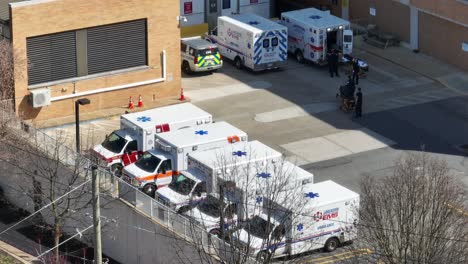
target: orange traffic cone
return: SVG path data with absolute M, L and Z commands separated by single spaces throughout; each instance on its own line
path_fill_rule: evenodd
M 143 107 L 144 105 L 143 104 L 142 97 L 143 96 L 139 95 L 138 107 Z
M 181 92 L 180 101 L 184 101 L 185 99 L 184 92 L 183 88 L 181 88 Z
M 129 100 L 128 109 L 134 109 L 134 104 L 131 96 L 130 95 Z

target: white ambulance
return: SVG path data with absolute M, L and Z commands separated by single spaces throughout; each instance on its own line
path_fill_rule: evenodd
M 349 54 L 352 52 L 353 40 L 353 33 L 350 27 L 350 22 L 330 14 L 330 11 L 323 11 L 313 8 L 297 10 L 281 13 L 280 23 L 288 28 L 288 49 L 289 53 L 294 54 L 298 62 L 302 63 L 305 59 L 314 63 L 322 65 L 327 63 L 327 53 L 334 49 L 338 50 L 343 54 Z
M 250 13 L 231 16 L 224 16 L 218 17 L 218 22 L 217 29 L 206 35 L 207 40 L 217 44 L 220 51 L 223 57 L 232 60 L 237 68 L 246 67 L 254 71 L 258 71 L 278 68 L 287 64 L 287 37 L 288 35 L 286 27 L 260 16 Z
M 188 158 L 188 171 L 182 171 L 180 175 L 174 176 L 168 188 L 162 188 L 157 190 L 156 197 L 160 202 L 178 211 L 186 211 L 195 204 L 201 201 L 209 193 L 217 192 L 216 188 L 212 189 L 228 170 L 235 170 L 257 162 L 263 163 L 269 161 L 279 160 L 282 157 L 280 153 L 258 141 L 253 141 L 240 144 L 190 154 Z M 253 154 L 251 150 L 255 150 Z
M 222 205 L 224 209 L 223 221 L 225 229 L 230 229 L 238 223 L 238 219 L 245 219 L 254 215 L 261 213 L 265 192 L 269 190 L 300 190 L 309 184 L 313 183 L 314 175 L 287 161 L 281 164 L 276 164 L 272 163 L 265 166 L 265 170 L 261 169 L 254 171 L 252 175 L 241 174 L 234 182 L 229 182 L 233 187 L 226 187 L 222 203 L 219 191 L 215 193 L 210 193 L 207 198 L 201 201 L 196 207 L 185 213 L 200 223 L 210 234 L 220 234 L 220 212 L 219 207 Z M 282 177 L 287 177 L 288 185 L 283 181 Z
M 245 249 L 250 246 L 250 252 L 256 256 L 258 260 L 262 260 L 288 255 L 294 255 L 321 248 L 331 252 L 344 243 L 356 239 L 356 224 L 358 220 L 359 194 L 352 191 L 332 181 L 328 181 L 308 185 L 304 187 L 302 201 L 292 199 L 285 192 L 284 197 L 277 197 L 275 201 L 264 200 L 262 213 L 251 218 L 241 224 L 239 230 L 232 233 L 235 246 Z M 290 209 L 297 207 L 289 202 L 303 203 L 298 212 Z
M 135 186 L 142 189 L 145 193 L 153 197 L 157 188 L 167 185 L 171 182 L 172 176 L 177 174 L 181 171 L 187 169 L 187 161 L 189 153 L 222 147 L 231 144 L 247 141 L 247 134 L 243 131 L 226 122 L 216 122 L 171 132 L 159 134 L 155 135 L 155 143 L 156 148 L 145 152 L 136 162 L 124 167 L 123 172 L 123 179 Z
M 212 115 L 190 103 L 182 103 L 139 112 L 122 115 L 120 118 L 120 129 L 114 131 L 100 144 L 93 147 L 94 152 L 115 174 L 120 175 L 122 167 L 136 161 L 138 155 L 147 150 L 154 148 L 154 138 L 155 134 L 162 133 L 212 122 Z

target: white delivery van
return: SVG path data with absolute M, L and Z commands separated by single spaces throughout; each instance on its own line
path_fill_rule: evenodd
M 239 230 L 233 233 L 234 244 L 242 248 L 251 247 L 250 252 L 260 260 L 288 255 L 293 255 L 322 248 L 328 251 L 332 251 L 345 242 L 350 241 L 356 238 L 356 224 L 358 220 L 359 194 L 352 191 L 332 181 L 327 181 L 308 185 L 304 187 L 302 201 L 295 200 L 288 197 L 281 197 L 274 201 L 264 200 L 263 205 L 263 212 L 250 218 L 241 224 Z M 295 204 L 286 204 L 290 201 L 303 202 L 301 211 L 295 211 Z M 275 247 L 274 253 L 270 250 Z M 288 196 L 286 191 L 284 196 Z
M 124 180 L 141 189 L 147 194 L 153 197 L 157 188 L 168 184 L 172 181 L 172 176 L 187 168 L 187 163 L 188 155 L 193 152 L 217 148 L 247 140 L 247 134 L 243 131 L 226 122 L 217 122 L 161 134 L 155 134 L 155 148 L 144 153 L 136 162 L 124 167 L 123 172 Z
M 329 11 L 323 11 L 313 8 L 304 9 L 286 12 L 281 13 L 280 23 L 288 28 L 288 49 L 289 53 L 294 54 L 297 60 L 302 63 L 305 59 L 314 63 L 322 65 L 327 63 L 327 53 L 334 49 L 336 49 L 344 54 L 349 54 L 352 52 L 353 40 L 353 33 L 350 27 L 350 22 L 341 18 L 334 16 Z
M 286 162 L 273 169 L 277 164 L 271 163 L 264 167 L 265 170 L 261 169 L 254 171 L 252 175 L 241 174 L 234 182 L 229 182 L 229 184 L 236 187 L 226 187 L 222 203 L 220 196 L 219 189 L 215 192 L 211 193 L 195 207 L 184 214 L 193 218 L 212 234 L 220 234 L 220 213 L 219 206 L 223 206 L 225 210 L 223 221 L 225 229 L 230 228 L 237 223 L 239 219 L 247 219 L 261 212 L 264 197 L 261 195 L 268 190 L 278 190 L 285 191 L 293 189 L 299 191 L 309 184 L 313 183 L 313 175 L 289 162 Z M 283 180 L 283 177 L 287 177 L 288 184 Z
M 258 71 L 279 68 L 287 63 L 287 28 L 275 22 L 254 14 L 247 13 L 230 16 L 224 16 L 218 17 L 218 24 L 216 29 L 206 36 L 207 40 L 217 44 L 222 56 L 233 61 L 237 68 L 246 67 L 254 71 Z
M 154 148 L 154 138 L 156 134 L 185 128 L 212 122 L 212 115 L 190 103 L 182 103 L 144 111 L 122 115 L 120 119 L 120 129 L 114 131 L 100 144 L 93 147 L 94 153 L 107 164 L 111 171 L 119 175 L 123 167 L 131 163 L 136 161 L 138 155 L 144 151 L 149 150 Z
M 183 171 L 178 175 L 174 176 L 168 188 L 162 188 L 157 190 L 156 197 L 160 202 L 167 205 L 175 210 L 186 211 L 195 204 L 199 202 L 209 193 L 214 193 L 218 191 L 213 188 L 227 170 L 239 169 L 250 164 L 259 162 L 260 163 L 279 160 L 282 154 L 258 141 L 245 142 L 247 143 L 233 145 L 218 149 L 214 149 L 195 153 L 191 153 L 188 157 L 188 171 Z M 236 155 L 239 153 L 245 153 L 245 155 Z

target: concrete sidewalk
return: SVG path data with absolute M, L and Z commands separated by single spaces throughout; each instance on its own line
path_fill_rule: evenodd
M 144 102 L 144 107 L 140 108 L 136 106 L 137 103 L 135 102 L 135 109 L 128 109 L 126 106 L 110 108 L 106 109 L 102 109 L 98 111 L 86 112 L 83 106 L 80 110 L 80 121 L 83 121 L 110 118 L 124 114 L 126 111 L 130 113 L 135 112 L 143 111 L 149 109 L 175 104 L 191 101 L 186 96 L 185 101 L 179 101 L 180 97 L 171 97 L 169 98 L 165 98 L 150 102 Z M 50 119 L 39 121 L 35 121 L 31 122 L 35 127 L 40 128 L 57 127 L 66 124 L 70 124 L 75 122 L 75 115 L 58 118 Z
M 416 73 L 439 83 L 461 95 L 468 95 L 468 73 L 456 67 L 440 61 L 427 55 L 420 53 L 416 53 L 409 49 L 403 46 L 395 47 L 389 47 L 384 49 L 373 46 L 363 41 L 362 36 L 355 36 L 354 45 L 355 50 L 368 53 L 381 58 L 398 65 L 408 70 Z M 370 71 L 372 71 L 372 65 L 370 65 Z
M 0 250 L 11 256 L 16 260 L 22 263 L 41 263 L 37 258 L 25 252 L 18 249 L 19 248 L 14 247 L 7 243 L 0 240 Z

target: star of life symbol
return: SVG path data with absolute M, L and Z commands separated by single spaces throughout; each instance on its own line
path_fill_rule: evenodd
M 256 173 L 258 174 L 256 176 L 260 178 L 264 178 L 265 179 L 271 177 L 271 174 L 269 173 L 264 172 L 260 173 Z
M 258 204 L 262 203 L 263 199 L 261 196 L 257 196 L 256 199 L 256 203 Z
M 300 222 L 297 226 L 297 230 L 300 231 L 302 231 L 304 228 L 303 224 L 301 223 Z
M 147 122 L 151 121 L 151 117 L 145 116 L 139 116 L 141 117 L 137 117 L 137 121 L 140 122 Z
M 208 134 L 208 131 L 203 130 L 202 130 L 195 131 L 195 134 L 198 135 L 204 135 Z
M 305 197 L 307 198 L 311 198 L 312 199 L 320 196 L 319 195 L 318 193 L 308 192 L 309 193 L 305 193 Z
M 232 155 L 240 157 L 248 155 L 247 154 L 247 152 L 243 151 L 239 151 L 241 150 L 233 152 L 232 151 Z

